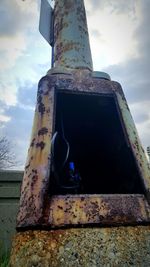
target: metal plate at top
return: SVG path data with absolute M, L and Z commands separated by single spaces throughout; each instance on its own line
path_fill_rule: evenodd
M 39 30 L 41 34 L 52 47 L 53 45 L 53 9 L 47 0 L 41 0 L 41 6 L 40 15 Z

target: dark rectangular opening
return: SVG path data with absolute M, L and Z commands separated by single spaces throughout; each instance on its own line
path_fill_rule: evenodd
M 54 121 L 54 133 L 52 153 L 52 162 L 50 180 L 50 193 L 53 194 L 133 194 L 143 193 L 143 188 L 136 162 L 129 144 L 124 130 L 121 121 L 117 106 L 113 96 L 108 96 L 88 94 L 80 94 L 61 92 L 61 91 L 56 94 L 56 109 Z M 74 164 L 75 168 L 74 170 L 76 182 L 70 180 L 70 172 L 69 167 L 70 162 Z M 70 149 L 68 157 L 67 158 L 68 145 Z

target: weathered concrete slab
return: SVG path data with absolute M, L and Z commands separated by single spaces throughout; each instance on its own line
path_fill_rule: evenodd
M 81 267 L 109 266 L 122 267 L 126 266 L 146 267 L 150 266 L 150 226 L 139 226 L 137 227 L 122 227 L 100 228 L 86 228 L 62 230 L 42 231 L 28 231 L 17 234 L 14 239 L 12 251 L 12 255 L 10 263 L 10 267 L 29 267 L 33 266 L 44 267 L 76 267 L 83 266 Z

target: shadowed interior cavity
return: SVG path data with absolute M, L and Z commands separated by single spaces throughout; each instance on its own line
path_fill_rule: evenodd
M 55 126 L 54 132 L 62 133 L 62 127 L 64 132 L 64 135 L 69 144 L 70 150 L 68 159 L 59 176 L 60 181 L 64 179 L 69 162 L 74 162 L 76 171 L 81 177 L 80 187 L 76 190 L 62 188 L 57 184 L 55 175 L 51 171 L 50 184 L 50 188 L 51 194 L 67 194 L 71 193 L 94 194 L 132 194 L 143 193 L 143 191 L 139 174 L 135 160 L 130 147 L 124 130 L 123 129 L 118 109 L 116 105 L 115 100 L 112 96 L 107 96 L 88 94 L 78 94 L 62 92 L 57 92 L 56 99 Z M 62 144 L 55 149 L 56 160 L 59 159 L 65 155 L 66 151 Z

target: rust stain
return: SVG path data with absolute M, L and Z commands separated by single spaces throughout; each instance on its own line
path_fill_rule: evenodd
M 92 71 L 92 61 L 90 48 L 86 17 L 86 15 L 83 1 L 68 1 L 64 0 L 60 1 L 56 0 L 55 3 L 55 7 L 54 12 L 55 16 L 54 23 L 54 42 L 55 52 L 54 59 L 56 68 L 61 68 L 60 67 L 73 69 L 82 68 Z M 73 35 L 73 31 L 75 34 Z
M 134 224 L 142 222 L 150 222 L 150 210 L 143 195 L 69 195 L 65 196 L 61 195 L 59 196 L 52 196 L 50 203 L 49 224 L 53 227 L 63 226 L 68 225 L 78 225 L 97 224 L 101 225 Z
M 42 216 L 43 212 L 44 199 L 45 193 L 47 189 L 49 178 L 50 146 L 50 142 L 52 131 L 53 110 L 52 107 L 54 92 L 50 84 L 50 80 L 45 77 L 40 80 L 43 82 L 39 82 L 39 86 L 37 100 L 37 105 L 34 120 L 31 140 L 31 144 L 28 152 L 28 156 L 24 174 L 22 186 L 21 190 L 20 209 L 18 215 L 18 225 L 33 225 L 38 224 Z M 50 110 L 50 104 L 51 106 L 51 113 Z M 42 103 L 41 107 L 39 105 Z
M 41 128 L 38 132 L 39 137 L 40 135 L 44 135 L 48 133 L 48 128 L 46 127 Z
M 42 141 L 37 143 L 36 142 L 36 147 L 39 148 L 41 148 L 41 150 L 44 149 L 45 145 L 46 144 Z
M 56 267 L 63 266 L 61 267 L 92 266 L 108 266 L 106 265 L 115 266 L 149 266 L 150 264 L 149 252 L 150 246 L 149 239 L 150 241 L 150 226 L 135 226 L 133 227 L 120 227 L 98 228 L 91 228 L 69 229 L 62 230 L 40 231 L 29 231 L 17 233 L 13 241 L 10 263 L 10 267 L 31 266 L 49 266 Z
M 120 197 L 117 201 L 110 198 L 113 204 L 112 206 L 108 197 L 108 202 L 99 196 L 96 200 L 91 202 L 87 206 L 87 199 L 90 198 L 83 195 L 79 201 L 72 200 L 68 201 L 66 197 L 65 208 L 64 205 L 64 199 L 58 201 L 57 207 L 53 208 L 54 198 L 50 199 L 48 191 L 50 170 L 50 165 L 51 155 L 50 151 L 53 125 L 54 99 L 54 90 L 63 90 L 74 93 L 76 92 L 83 93 L 99 94 L 107 96 L 112 96 L 116 95 L 118 99 L 120 109 L 123 119 L 125 125 L 128 130 L 128 138 L 136 158 L 137 158 L 142 178 L 145 184 L 146 192 L 149 192 L 150 176 L 150 170 L 146 158 L 145 160 L 144 152 L 139 141 L 133 121 L 127 121 L 129 111 L 123 101 L 122 90 L 118 84 L 118 83 L 102 79 L 95 79 L 87 70 L 76 70 L 71 73 L 71 75 L 59 74 L 54 74 L 44 77 L 40 80 L 38 90 L 37 105 L 35 113 L 32 135 L 23 181 L 21 193 L 20 208 L 17 221 L 17 226 L 22 227 L 39 224 L 44 225 L 64 224 L 67 223 L 80 224 L 88 221 L 92 223 L 94 222 L 107 223 L 120 221 L 121 223 L 132 222 L 140 223 L 149 219 L 148 215 L 144 215 L 146 211 L 143 210 L 139 207 L 143 207 L 145 200 L 140 200 L 135 196 L 133 199 L 129 198 L 129 203 Z M 39 109 L 39 95 L 41 103 L 44 105 L 44 109 Z M 59 213 L 54 215 L 55 211 Z M 56 219 L 58 215 L 58 222 Z M 76 201 L 74 203 L 70 201 Z M 54 216 L 54 221 L 52 216 Z
M 148 200 L 150 204 L 150 167 L 148 162 L 144 151 L 141 144 L 134 122 L 127 104 L 127 102 L 124 95 L 121 87 L 119 83 L 115 82 L 112 82 L 113 87 L 113 91 L 114 91 L 118 101 L 119 106 L 121 111 L 121 115 L 125 126 L 129 141 L 134 155 L 138 165 L 140 174 L 141 174 L 141 178 L 143 182 Z
M 34 137 L 30 145 L 32 148 L 35 144 L 35 139 Z
M 18 230 L 25 227 L 49 227 L 51 231 L 27 231 L 17 234 L 14 240 L 12 253 L 10 263 L 10 267 L 16 267 L 25 266 L 27 260 L 29 266 L 49 266 L 48 262 L 52 266 L 100 266 L 104 266 L 108 264 L 112 266 L 120 266 L 126 264 L 137 266 L 139 262 L 143 264 L 144 260 L 148 258 L 149 250 L 149 226 L 140 226 L 136 227 L 135 225 L 150 224 L 150 209 L 147 199 L 150 204 L 150 169 L 143 150 L 128 106 L 121 87 L 118 83 L 102 79 L 92 78 L 92 62 L 89 44 L 88 34 L 84 2 L 80 0 L 55 0 L 54 36 L 55 66 L 49 73 L 50 74 L 41 79 L 38 86 L 37 102 L 30 145 L 25 169 L 21 191 L 20 206 L 17 221 Z M 101 94 L 107 96 L 113 96 L 117 101 L 122 120 L 125 127 L 128 141 L 137 162 L 139 170 L 146 194 L 144 195 L 93 195 L 67 195 L 49 196 L 51 161 L 51 141 L 52 137 L 54 120 L 55 94 L 58 90 L 81 93 Z M 57 228 L 66 227 L 71 227 L 75 226 L 79 229 L 71 229 L 57 230 Z M 84 226 L 92 226 L 96 228 L 82 228 Z M 112 227 L 102 228 L 103 225 Z M 97 253 L 98 262 L 96 262 L 96 253 Z M 134 225 L 134 227 L 128 227 L 127 225 Z M 96 229 L 97 225 L 102 227 Z M 139 256 L 139 250 L 142 255 Z M 150 261 L 147 259 L 146 264 Z M 72 34 L 74 30 L 76 34 Z M 67 69 L 67 73 L 63 74 Z

